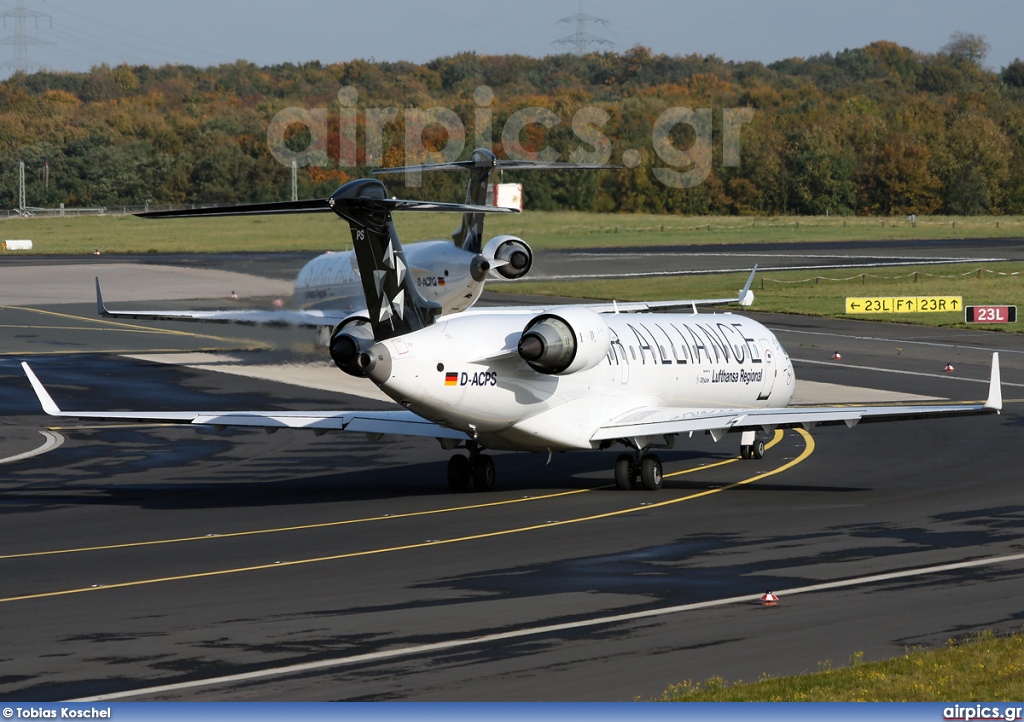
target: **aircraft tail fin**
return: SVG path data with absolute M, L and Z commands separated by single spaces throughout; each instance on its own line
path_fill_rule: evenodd
M 331 209 L 349 223 L 374 338 L 378 341 L 412 332 L 432 324 L 441 311 L 440 304 L 424 299 L 417 289 L 392 221 L 391 211 L 450 211 L 483 213 L 490 212 L 516 212 L 511 209 L 393 199 L 387 197 L 384 185 L 378 179 L 366 178 L 351 181 L 337 190 L 328 200 Z

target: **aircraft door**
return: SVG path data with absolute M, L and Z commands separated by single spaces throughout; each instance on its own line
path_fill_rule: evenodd
M 757 342 L 762 352 L 763 368 L 763 379 L 760 393 L 757 399 L 758 401 L 768 399 L 772 392 L 778 371 L 778 366 L 773 347 L 769 340 L 765 339 L 761 339 Z
M 611 346 L 615 354 L 615 359 L 618 364 L 618 370 L 622 375 L 620 382 L 626 385 L 630 380 L 630 360 L 626 353 L 626 348 L 620 343 L 612 343 Z
M 629 366 L 628 357 L 625 348 L 616 332 L 612 329 L 610 348 L 614 365 L 617 366 L 620 374 L 620 383 L 623 385 L 627 384 L 629 379 Z

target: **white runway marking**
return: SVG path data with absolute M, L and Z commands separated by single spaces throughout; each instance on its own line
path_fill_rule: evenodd
M 593 252 L 570 252 L 571 257 L 600 258 L 619 258 L 682 257 L 739 257 L 762 258 L 802 258 L 841 259 L 885 258 L 895 260 L 928 263 L 964 263 L 1004 261 L 1008 259 L 929 256 L 924 257 L 910 256 L 887 256 L 883 254 L 823 254 L 738 252 L 658 252 L 614 253 L 595 251 Z
M 990 379 L 978 379 L 955 376 L 948 373 L 936 373 L 918 372 L 877 367 L 873 367 L 843 363 L 843 362 L 803 359 L 791 357 L 791 361 L 803 363 L 881 372 L 922 377 L 929 377 L 988 384 Z M 1001 381 L 1000 386 L 1019 387 L 1024 388 L 1024 384 Z
M 750 273 L 751 267 L 739 267 L 737 268 L 699 269 L 621 273 L 614 273 L 531 275 L 530 280 L 540 281 L 561 280 L 640 278 L 722 274 L 731 273 Z M 910 260 L 890 262 L 868 262 L 808 265 L 776 266 L 759 266 L 759 273 L 789 271 L 832 270 L 855 268 L 871 268 L 902 267 L 910 265 L 946 265 L 954 263 L 974 262 L 998 262 L 1005 259 L 987 258 L 989 259 L 917 260 Z M 513 282 L 506 279 L 492 279 L 492 282 Z
M 390 403 L 396 403 L 380 390 L 368 379 L 352 377 L 342 373 L 328 362 L 318 363 L 302 363 L 270 365 L 245 363 L 243 358 L 226 354 L 200 353 L 165 353 L 161 354 L 124 354 L 125 358 L 136 359 L 159 364 L 178 365 L 198 370 L 218 372 L 294 385 L 306 388 L 347 394 Z
M 362 663 L 373 662 L 414 655 L 420 655 L 495 642 L 652 618 L 735 604 L 750 604 L 759 602 L 760 594 L 733 597 L 617 615 L 600 617 L 568 623 L 531 627 L 499 633 L 400 648 L 242 673 L 69 700 L 73 702 L 100 702 L 197 688 L 321 670 Z M 1021 553 L 871 575 L 781 590 L 773 590 L 776 595 L 783 598 L 805 593 L 832 590 L 899 579 L 973 568 L 1024 561 L 1024 553 Z
M 240 298 L 264 296 L 290 297 L 294 290 L 291 282 L 223 270 L 170 266 L 155 266 L 142 263 L 96 263 L 63 265 L 57 270 L 50 264 L 0 268 L 0 305 L 23 306 L 64 303 L 95 303 L 95 276 L 100 278 L 107 301 L 116 307 L 122 302 L 141 302 L 184 299 L 221 299 L 222 307 L 229 308 L 238 303 L 227 300 L 235 290 Z
M 1018 350 L 966 345 L 959 343 L 952 343 L 898 339 L 883 337 L 859 336 L 831 332 L 798 330 L 794 330 L 776 327 L 769 327 L 772 332 L 778 334 L 797 334 L 834 337 L 848 339 L 886 342 L 913 345 L 917 345 L 985 351 L 989 353 L 994 352 L 1020 354 L 1024 354 L 1024 351 Z
M 65 442 L 65 437 L 58 433 L 50 431 L 39 431 L 46 439 L 42 446 L 30 451 L 17 455 L 0 459 L 0 464 L 10 463 L 41 455 L 60 447 Z

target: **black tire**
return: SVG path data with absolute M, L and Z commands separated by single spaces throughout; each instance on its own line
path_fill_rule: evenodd
M 472 466 L 473 485 L 476 491 L 481 492 L 493 491 L 494 487 L 496 472 L 495 466 L 491 456 L 484 454 L 480 454 L 475 460 Z
M 740 452 L 741 458 L 746 459 L 750 459 L 752 454 L 752 449 L 751 445 L 741 445 Z
M 756 440 L 752 446 L 751 451 L 753 459 L 762 459 L 764 455 L 765 450 L 765 446 L 763 440 Z
M 644 489 L 650 491 L 654 491 L 659 490 L 662 486 L 662 466 L 659 458 L 655 455 L 651 454 L 643 457 L 641 464 L 641 484 Z
M 636 464 L 634 458 L 628 454 L 623 454 L 618 457 L 615 466 L 615 482 L 618 489 L 627 491 L 633 488 L 636 475 Z
M 447 471 L 449 489 L 454 493 L 463 493 L 468 491 L 470 482 L 471 472 L 469 460 L 466 456 L 458 454 L 451 457 L 448 464 L 448 473 Z

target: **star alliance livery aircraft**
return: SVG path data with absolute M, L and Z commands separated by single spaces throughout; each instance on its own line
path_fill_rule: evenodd
M 491 489 L 496 469 L 487 449 L 545 452 L 604 449 L 616 444 L 629 448 L 614 464 L 617 487 L 657 490 L 662 484 L 661 462 L 652 450 L 671 448 L 678 437 L 706 431 L 717 441 L 732 431 L 740 435 L 741 455 L 760 459 L 765 451 L 761 437 L 778 428 L 807 427 L 998 413 L 1002 406 L 997 353 L 993 355 L 988 397 L 984 404 L 788 407 L 796 385 L 792 363 L 773 333 L 755 320 L 728 313 L 697 313 L 697 305 L 733 302 L 750 304 L 752 275 L 736 298 L 665 302 L 476 309 L 438 318 L 439 306 L 423 297 L 412 278 L 390 216 L 393 210 L 452 210 L 469 213 L 500 212 L 508 209 L 390 200 L 382 183 L 374 178 L 349 181 L 324 203 L 350 225 L 370 322 L 356 334 L 341 333 L 346 372 L 368 378 L 406 409 L 393 411 L 228 411 L 116 412 L 62 411 L 27 364 L 22 364 L 46 414 L 117 421 L 148 421 L 231 426 L 310 429 L 319 434 L 332 430 L 433 437 L 446 449 L 466 449 L 449 460 L 448 479 L 451 490 Z M 686 309 L 687 313 L 652 313 Z

